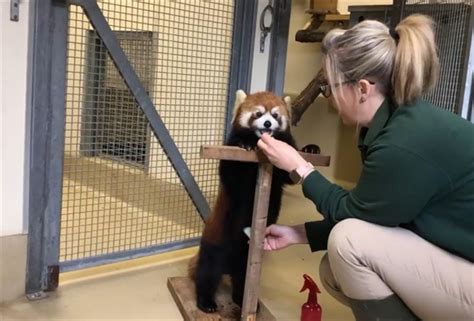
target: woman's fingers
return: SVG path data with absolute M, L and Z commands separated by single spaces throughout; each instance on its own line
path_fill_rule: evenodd
M 264 250 L 268 251 L 272 249 L 271 248 L 268 242 L 267 238 L 265 238 L 264 241 Z
M 262 140 L 266 143 L 270 143 L 273 139 L 269 134 L 265 133 L 263 135 L 262 133 L 261 140 Z
M 261 138 L 261 139 L 258 140 L 257 145 L 257 146 L 265 152 L 268 152 L 271 147 L 271 145 L 269 145 L 273 142 L 270 140 L 268 140 L 272 138 L 267 134 L 263 134 Z
M 265 237 L 266 236 L 271 234 L 272 227 L 273 229 L 274 224 L 271 225 L 266 227 Z
M 258 140 L 257 144 L 258 148 L 264 151 L 264 152 L 266 151 L 268 147 L 266 143 L 261 139 L 259 140 Z

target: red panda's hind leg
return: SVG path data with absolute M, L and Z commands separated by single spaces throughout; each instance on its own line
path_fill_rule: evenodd
M 212 313 L 217 310 L 217 306 L 214 300 L 215 294 L 221 280 L 226 262 L 226 252 L 223 247 L 210 244 L 202 240 L 199 255 L 198 264 L 195 277 L 196 289 L 197 305 L 199 309 L 207 313 Z

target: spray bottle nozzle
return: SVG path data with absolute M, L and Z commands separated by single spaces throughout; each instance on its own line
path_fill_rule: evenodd
M 322 308 L 320 306 L 317 301 L 317 293 L 321 293 L 318 287 L 312 278 L 304 273 L 303 277 L 305 281 L 303 286 L 300 292 L 307 290 L 309 290 L 308 298 L 306 303 L 302 307 L 301 317 L 300 320 L 303 321 L 321 321 L 322 312 Z
M 305 280 L 305 281 L 301 290 L 299 291 L 302 292 L 306 290 L 315 291 L 315 293 L 321 293 L 318 287 L 312 278 L 306 274 L 304 274 L 303 277 Z

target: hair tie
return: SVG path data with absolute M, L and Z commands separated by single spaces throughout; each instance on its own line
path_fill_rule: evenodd
M 391 28 L 390 27 L 389 32 L 390 36 L 396 41 L 397 44 L 400 38 L 399 34 L 395 29 Z

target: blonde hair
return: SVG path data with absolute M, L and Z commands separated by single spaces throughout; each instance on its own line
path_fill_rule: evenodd
M 374 81 L 382 94 L 392 96 L 398 105 L 410 103 L 434 87 L 438 77 L 439 65 L 434 33 L 434 23 L 431 18 L 423 15 L 416 14 L 407 17 L 400 22 L 395 29 L 396 35 L 391 35 L 389 28 L 382 23 L 374 20 L 366 20 L 359 23 L 349 30 L 333 29 L 323 39 L 322 48 L 324 59 L 324 65 L 329 83 L 333 89 L 340 90 L 335 84 L 363 79 Z

